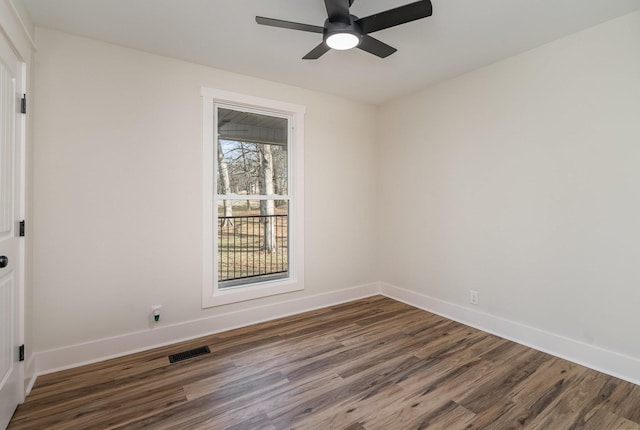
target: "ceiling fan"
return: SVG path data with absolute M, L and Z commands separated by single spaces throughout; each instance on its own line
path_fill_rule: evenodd
M 350 14 L 349 9 L 354 0 L 324 0 L 328 16 L 323 27 L 306 24 L 256 16 L 257 24 L 323 34 L 323 41 L 302 58 L 305 59 L 317 59 L 331 49 L 344 50 L 356 47 L 379 57 L 384 58 L 394 53 L 396 49 L 368 35 L 381 30 L 427 17 L 432 15 L 432 5 L 430 0 L 422 0 L 372 15 L 363 18 L 359 18 Z

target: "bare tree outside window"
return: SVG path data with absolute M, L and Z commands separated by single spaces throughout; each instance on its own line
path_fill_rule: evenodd
M 220 183 L 222 187 L 222 194 L 231 194 L 231 188 L 228 168 L 227 163 L 224 157 L 221 146 L 218 144 L 217 152 L 219 172 L 220 179 Z M 224 212 L 224 216 L 223 227 L 233 224 L 232 215 L 233 217 L 232 201 L 228 200 L 223 200 Z
M 260 145 L 258 148 L 260 172 L 259 176 L 260 190 L 260 194 L 265 195 L 273 195 L 275 191 L 274 188 L 274 177 L 273 158 L 270 145 Z M 263 221 L 264 225 L 264 250 L 270 252 L 276 252 L 276 244 L 273 215 L 275 214 L 275 204 L 274 200 L 262 200 L 260 203 L 260 214 L 265 216 Z

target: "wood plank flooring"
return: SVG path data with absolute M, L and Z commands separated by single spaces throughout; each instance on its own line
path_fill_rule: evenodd
M 214 335 L 192 341 L 39 377 L 33 390 L 12 419 L 8 429 L 230 429 L 347 429 L 351 430 L 436 429 L 526 429 L 577 430 L 640 429 L 640 387 L 480 331 L 381 296 L 377 296 Z M 208 344 L 212 353 L 170 364 L 168 355 Z

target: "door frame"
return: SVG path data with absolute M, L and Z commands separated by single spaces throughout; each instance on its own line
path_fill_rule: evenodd
M 22 215 L 23 201 L 22 184 L 23 180 L 22 146 L 24 130 L 24 120 L 21 110 L 20 94 L 23 89 L 24 66 L 16 54 L 8 38 L 0 33 L 0 49 L 1 93 L 0 108 L 3 126 L 2 130 L 1 153 L 0 191 L 2 195 L 2 235 L 0 239 L 0 253 L 5 260 L 0 273 L 0 287 L 2 291 L 0 325 L 3 333 L 0 347 L 2 351 L 2 367 L 0 371 L 0 428 L 4 428 L 11 418 L 15 409 L 24 399 L 24 366 L 19 355 L 19 345 L 23 344 L 24 334 L 24 290 L 22 285 L 24 278 L 22 270 L 24 257 L 22 239 L 19 234 L 19 222 Z

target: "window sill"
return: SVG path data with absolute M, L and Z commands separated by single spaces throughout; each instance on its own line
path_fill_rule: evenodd
M 294 279 L 288 279 L 283 281 L 278 281 L 266 282 L 250 286 L 242 286 L 230 287 L 223 289 L 215 289 L 212 294 L 203 297 L 203 308 L 207 308 L 245 301 L 250 300 L 303 290 L 303 286 Z

